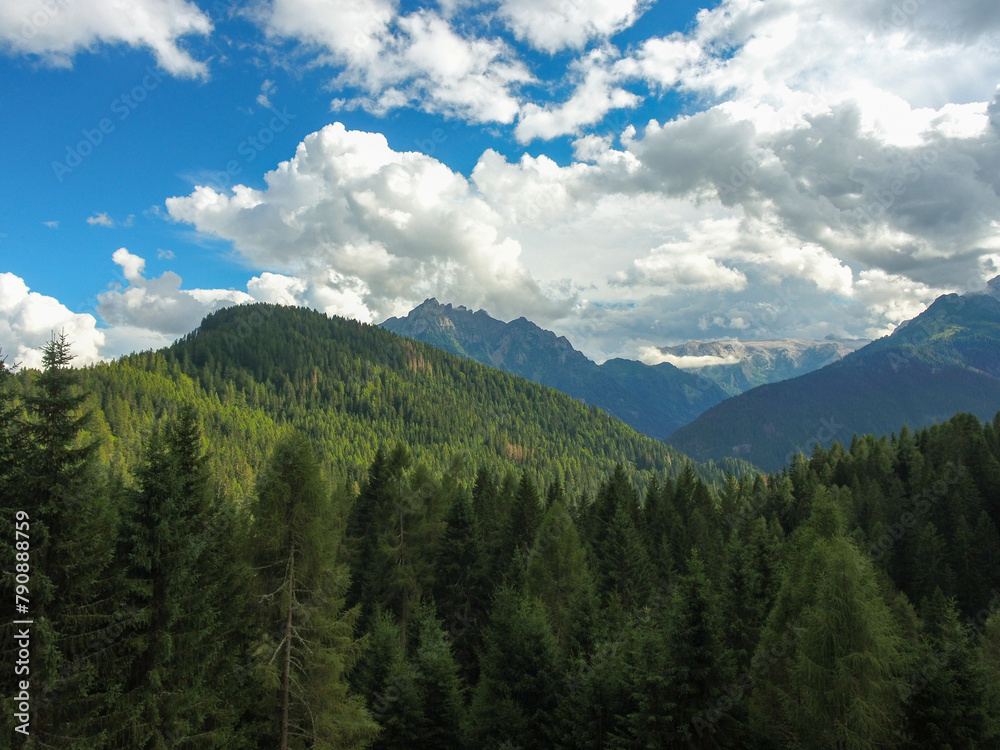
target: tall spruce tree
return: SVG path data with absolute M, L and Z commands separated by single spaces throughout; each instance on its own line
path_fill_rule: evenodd
M 488 564 L 474 508 L 469 497 L 462 492 L 453 502 L 446 519 L 446 527 L 437 555 L 434 580 L 435 597 L 438 613 L 452 638 L 455 655 L 467 680 L 473 682 L 476 675 L 476 654 L 481 644 L 480 633 L 487 619 L 489 590 L 486 578 Z
M 534 544 L 528 556 L 525 583 L 527 593 L 543 603 L 557 643 L 561 651 L 567 647 L 575 624 L 573 606 L 580 594 L 580 587 L 585 584 L 587 562 L 585 554 L 573 521 L 561 499 L 556 499 L 546 512 L 539 527 Z
M 435 615 L 432 606 L 423 606 L 418 616 L 417 631 L 417 642 L 413 658 L 416 674 L 416 686 L 421 700 L 422 712 L 419 747 L 429 750 L 457 750 L 463 742 L 464 692 L 458 664 L 451 647 L 450 638 Z
M 124 663 L 119 695 L 109 696 L 111 706 L 107 720 L 109 744 L 137 748 L 234 746 L 238 708 L 223 699 L 237 697 L 229 688 L 241 658 L 237 617 L 247 614 L 238 604 L 249 579 L 231 543 L 235 534 L 233 516 L 218 507 L 216 491 L 204 452 L 198 415 L 191 405 L 183 405 L 176 416 L 150 437 L 143 461 L 136 473 L 137 484 L 124 513 L 116 563 L 122 595 L 116 620 L 122 631 L 120 660 Z
M 988 746 L 987 729 L 987 691 L 990 679 L 989 666 L 978 658 L 975 645 L 960 622 L 958 610 L 954 601 L 947 598 L 939 588 L 923 606 L 924 631 L 911 674 L 911 682 L 905 693 L 909 737 L 905 747 L 926 750 L 941 748 L 976 748 Z
M 106 623 L 105 616 L 93 607 L 113 552 L 116 525 L 108 491 L 106 475 L 98 460 L 98 442 L 87 434 L 94 417 L 86 405 L 88 395 L 80 386 L 79 373 L 70 367 L 73 357 L 66 335 L 56 335 L 43 347 L 43 370 L 25 396 L 26 418 L 21 434 L 18 488 L 9 500 L 30 518 L 30 613 L 33 620 L 31 682 L 38 687 L 32 707 L 31 731 L 26 746 L 92 747 L 98 734 L 91 721 L 95 707 L 91 696 L 99 672 L 87 643 Z
M 417 679 L 417 670 L 403 647 L 401 632 L 390 612 L 380 611 L 375 614 L 367 638 L 369 644 L 351 675 L 351 682 L 367 702 L 371 715 L 381 728 L 372 746 L 373 750 L 402 750 L 419 745 L 424 722 L 422 698 Z
M 481 674 L 469 711 L 468 743 L 475 747 L 519 747 L 525 750 L 541 750 L 550 746 L 561 678 L 555 641 L 544 610 L 538 601 L 509 589 L 502 589 L 496 597 L 481 662 Z
M 514 498 L 507 515 L 503 540 L 500 552 L 507 567 L 505 571 L 512 582 L 520 581 L 532 545 L 542 517 L 541 499 L 537 487 L 526 471 L 521 476 Z
M 350 549 L 351 568 L 355 571 L 349 592 L 348 601 L 352 606 L 361 602 L 371 602 L 373 598 L 372 590 L 375 585 L 375 563 L 379 542 L 380 516 L 393 502 L 392 498 L 401 492 L 400 485 L 402 474 L 410 458 L 401 444 L 388 456 L 380 446 L 369 468 L 366 480 L 348 515 L 346 532 Z

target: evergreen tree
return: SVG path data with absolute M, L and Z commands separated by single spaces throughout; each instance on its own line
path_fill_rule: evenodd
M 555 499 L 554 503 L 548 508 L 537 532 L 534 544 L 528 557 L 525 584 L 526 592 L 543 603 L 558 646 L 563 649 L 573 627 L 573 604 L 587 571 L 585 553 L 573 522 L 561 499 Z
M 389 667 L 402 649 L 400 633 L 391 613 L 379 610 L 371 619 L 369 628 L 365 636 L 366 645 L 349 676 L 351 689 L 366 700 L 370 709 L 375 713 L 373 706 L 375 698 L 385 686 Z
M 778 573 L 781 552 L 780 543 L 773 529 L 769 527 L 763 517 L 758 517 L 734 532 L 727 546 L 723 577 L 724 584 L 721 593 L 722 607 L 727 616 L 725 628 L 727 643 L 732 650 L 740 670 L 748 669 L 762 629 L 765 624 L 779 584 Z
M 463 686 L 459 674 L 459 667 L 451 649 L 449 639 L 430 607 L 423 607 L 418 624 L 418 642 L 413 660 L 416 671 L 416 685 L 422 704 L 422 720 L 419 747 L 431 750 L 455 750 L 461 746 L 464 708 Z
M 26 421 L 16 437 L 23 457 L 16 461 L 19 487 L 3 502 L 26 514 L 30 522 L 30 613 L 33 620 L 31 682 L 39 687 L 31 706 L 31 733 L 28 746 L 92 747 L 98 736 L 90 720 L 96 707 L 92 696 L 99 669 L 87 647 L 88 638 L 107 625 L 108 613 L 94 608 L 113 552 L 116 526 L 105 474 L 98 462 L 98 442 L 87 435 L 94 415 L 86 406 L 88 395 L 79 385 L 79 373 L 70 367 L 73 356 L 65 335 L 59 334 L 43 347 L 43 370 L 25 397 Z
M 466 678 L 471 681 L 475 677 L 476 653 L 480 644 L 480 630 L 487 617 L 488 585 L 486 580 L 487 562 L 474 508 L 468 496 L 460 494 L 453 503 L 446 520 L 446 527 L 437 556 L 435 578 L 435 599 L 439 613 L 452 637 L 456 657 Z
M 372 566 L 371 587 L 366 600 L 368 604 L 393 612 L 401 629 L 404 647 L 409 637 L 411 620 L 425 592 L 429 593 L 433 584 L 435 542 L 445 520 L 437 518 L 438 490 L 425 467 L 418 465 L 409 477 L 409 481 L 399 491 L 388 496 L 388 503 L 379 508 L 376 526 L 379 530 L 378 546 Z
M 368 645 L 351 675 L 351 684 L 366 701 L 372 716 L 382 729 L 372 746 L 373 750 L 402 750 L 419 745 L 424 724 L 422 699 L 417 680 L 417 671 L 403 648 L 401 632 L 390 612 L 380 611 L 372 617 L 372 626 L 367 636 Z
M 283 750 L 294 748 L 324 748 L 365 747 L 378 731 L 361 700 L 351 694 L 345 677 L 358 657 L 359 645 L 353 634 L 357 610 L 344 611 L 344 599 L 348 585 L 347 567 L 339 561 L 339 538 L 330 530 L 333 519 L 331 497 L 308 439 L 294 432 L 280 442 L 260 479 L 254 529 L 254 549 L 265 605 L 265 632 L 269 637 L 264 662 L 274 688 L 272 701 L 266 706 L 273 717 L 272 742 Z
M 522 473 L 506 522 L 504 540 L 500 550 L 501 555 L 506 558 L 506 573 L 511 576 L 513 581 L 519 581 L 542 517 L 541 501 L 536 485 L 526 473 Z
M 534 599 L 520 595 L 508 588 L 498 593 L 494 606 L 482 656 L 480 681 L 476 687 L 469 713 L 468 743 L 475 747 L 501 747 L 507 742 L 509 746 L 532 750 L 549 747 L 561 675 L 557 663 L 556 644 L 541 604 Z
M 213 545 L 207 544 L 204 535 L 216 525 L 215 495 L 201 446 L 201 437 L 196 414 L 189 406 L 163 432 L 152 435 L 144 461 L 137 472 L 137 488 L 124 516 L 117 564 L 121 577 L 125 615 L 123 644 L 128 662 L 121 687 L 122 695 L 113 701 L 109 725 L 114 737 L 112 743 L 139 749 L 189 745 L 222 746 L 231 741 L 231 728 L 217 697 L 224 683 L 215 681 L 220 670 L 224 671 L 230 626 L 220 621 L 220 588 L 226 573 Z
M 895 619 L 880 594 L 871 563 L 845 535 L 843 508 L 846 503 L 836 494 L 821 488 L 815 492 L 809 522 L 798 532 L 795 549 L 755 655 L 755 682 L 750 713 L 756 733 L 773 743 L 799 742 L 802 746 L 820 748 L 867 747 L 893 741 L 898 729 L 900 676 L 903 669 L 901 643 Z
M 989 741 L 995 744 L 1000 740 L 1000 607 L 995 607 L 993 613 L 985 622 L 982 631 L 977 639 L 976 658 L 980 663 L 986 676 L 983 692 L 986 721 L 985 735 Z M 995 601 L 990 604 L 1000 604 L 1000 602 Z
M 651 566 L 638 529 L 634 525 L 633 516 L 625 503 L 620 503 L 598 543 L 597 563 L 601 592 L 606 602 L 613 600 L 626 611 L 645 605 L 652 591 L 654 583 Z
M 21 458 L 23 458 L 23 434 L 20 428 L 20 407 L 15 398 L 12 387 L 13 375 L 6 363 L 6 358 L 0 351 L 0 493 L 0 497 L 9 498 L 14 491 Z M 10 504 L 9 500 L 1 505 L 6 510 Z
M 407 656 L 399 640 L 387 665 L 385 681 L 380 690 L 373 696 L 371 704 L 372 715 L 382 728 L 373 746 L 373 750 L 408 750 L 415 747 L 420 747 L 426 725 L 423 700 L 418 681 L 417 668 Z
M 936 589 L 931 598 L 926 601 L 923 614 L 925 628 L 909 688 L 906 692 L 908 699 L 906 709 L 910 737 L 906 747 L 923 749 L 938 748 L 977 748 L 986 746 L 987 720 L 985 692 L 989 684 L 990 675 L 987 666 L 977 658 L 976 649 L 961 624 L 955 602 L 946 598 L 941 589 Z
M 559 694 L 555 725 L 557 736 L 554 745 L 565 750 L 602 750 L 618 745 L 627 735 L 627 724 L 632 696 L 630 689 L 634 675 L 634 662 L 629 659 L 636 649 L 629 648 L 633 638 L 630 621 L 611 638 L 597 642 L 587 655 L 578 656 L 568 670 L 565 683 Z
M 352 506 L 348 516 L 346 532 L 350 548 L 350 560 L 352 568 L 356 573 L 352 581 L 348 599 L 351 605 L 372 600 L 373 574 L 379 542 L 380 514 L 393 503 L 393 498 L 399 494 L 402 474 L 410 459 L 402 445 L 398 445 L 390 457 L 379 447 L 368 471 L 367 478 Z
M 681 577 L 671 599 L 664 637 L 658 635 L 656 625 L 646 628 L 647 637 L 639 641 L 641 666 L 636 672 L 636 710 L 630 716 L 630 733 L 634 747 L 647 747 L 659 737 L 669 739 L 672 744 L 686 743 L 694 747 L 716 747 L 721 738 L 731 737 L 735 731 L 735 715 L 729 710 L 731 697 L 728 693 L 736 677 L 734 657 L 725 644 L 723 623 L 717 595 L 705 573 L 698 551 L 693 551 L 687 565 L 688 573 Z

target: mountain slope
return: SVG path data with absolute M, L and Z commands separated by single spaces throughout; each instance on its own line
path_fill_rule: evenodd
M 798 451 L 808 454 L 816 444 L 849 443 L 854 433 L 888 434 L 905 424 L 915 428 L 946 420 L 957 412 L 969 412 L 990 420 L 1000 409 L 1000 300 L 990 294 L 949 295 L 939 297 L 923 314 L 899 327 L 896 331 L 815 372 L 775 384 L 761 386 L 711 408 L 692 423 L 678 430 L 668 442 L 697 459 L 740 456 L 767 470 L 779 469 Z
M 675 475 L 687 460 L 665 445 L 638 433 L 601 411 L 547 388 L 374 327 L 305 309 L 259 304 L 222 309 L 206 318 L 197 330 L 163 351 L 138 354 L 88 369 L 85 377 L 123 450 L 133 451 L 161 414 L 174 412 L 181 401 L 194 401 L 203 415 L 220 466 L 238 467 L 238 473 L 229 477 L 238 495 L 252 490 L 255 468 L 260 465 L 283 428 L 290 426 L 304 430 L 337 469 L 357 478 L 370 463 L 378 446 L 405 442 L 417 458 L 437 467 L 453 464 L 467 474 L 484 465 L 498 472 L 523 469 L 583 490 L 592 479 L 622 463 L 633 477 L 646 472 Z M 723 472 L 708 466 L 697 469 L 704 476 L 720 480 Z
M 869 342 L 862 340 L 826 340 L 783 339 L 764 341 L 741 341 L 737 340 L 705 342 L 694 341 L 675 346 L 659 347 L 659 352 L 669 357 L 668 362 L 680 366 L 685 362 L 697 363 L 701 357 L 703 362 L 720 362 L 699 367 L 684 368 L 719 384 L 728 395 L 736 395 L 760 385 L 786 380 L 814 371 L 834 362 Z
M 652 366 L 630 360 L 616 359 L 598 365 L 573 348 L 569 341 L 522 318 L 507 323 L 494 319 L 482 310 L 476 312 L 428 299 L 403 318 L 391 318 L 380 325 L 386 329 L 542 384 L 604 409 L 646 435 L 661 439 L 726 397 L 726 393 L 716 385 L 668 364 Z

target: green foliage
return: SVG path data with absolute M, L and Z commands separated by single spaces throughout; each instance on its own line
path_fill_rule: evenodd
M 119 604 L 125 654 L 119 694 L 113 698 L 108 729 L 111 744 L 136 748 L 157 748 L 189 743 L 196 736 L 201 744 L 218 746 L 231 741 L 228 712 L 218 703 L 220 658 L 219 641 L 230 635 L 230 625 L 219 621 L 219 602 L 226 579 L 227 560 L 217 558 L 217 550 L 207 537 L 220 521 L 213 487 L 202 452 L 200 431 L 194 410 L 185 407 L 163 432 L 151 436 L 143 462 L 136 472 L 137 486 L 123 514 L 116 568 L 123 595 Z
M 907 692 L 908 748 L 972 748 L 988 746 L 987 727 L 987 691 L 996 678 L 990 671 L 988 664 L 978 660 L 975 646 L 960 623 L 958 612 L 953 601 L 948 600 L 938 587 L 925 604 L 923 615 L 925 629 L 913 665 L 911 682 Z
M 556 643 L 541 603 L 505 588 L 498 594 L 494 604 L 481 663 L 481 675 L 470 707 L 468 741 L 474 747 L 500 747 L 504 745 L 528 749 L 549 747 L 561 676 L 558 666 Z
M 500 477 L 509 470 L 558 478 L 573 493 L 598 482 L 601 474 L 620 461 L 635 478 L 679 472 L 686 460 L 661 442 L 642 436 L 604 412 L 555 391 L 378 328 L 304 309 L 258 304 L 223 309 L 207 317 L 196 331 L 162 352 L 137 354 L 83 371 L 87 386 L 95 391 L 125 464 L 135 466 L 141 440 L 161 414 L 174 412 L 181 402 L 194 401 L 203 415 L 206 432 L 213 446 L 212 464 L 227 494 L 241 499 L 253 495 L 256 474 L 285 424 L 305 432 L 324 459 L 355 480 L 362 481 L 379 447 L 403 442 L 412 453 L 414 462 L 441 468 L 460 458 L 468 467 L 485 467 Z M 698 467 L 704 478 L 722 479 L 719 468 Z
M 418 641 L 413 660 L 416 670 L 416 687 L 420 696 L 422 708 L 422 722 L 420 728 L 420 746 L 429 750 L 453 750 L 461 745 L 464 714 L 464 689 L 459 673 L 459 666 L 452 651 L 449 637 L 435 616 L 431 607 L 424 607 L 418 625 Z
M 262 646 L 263 668 L 274 686 L 271 707 L 274 729 L 268 733 L 282 749 L 302 747 L 319 748 L 364 747 L 376 733 L 376 727 L 358 698 L 350 694 L 346 677 L 361 651 L 353 633 L 357 610 L 343 611 L 348 579 L 348 568 L 339 561 L 339 538 L 331 527 L 334 519 L 330 493 L 308 439 L 300 433 L 292 433 L 279 442 L 260 480 L 252 538 L 254 556 L 264 608 L 262 614 L 266 639 Z
M 645 472 L 628 455 L 643 439 L 551 393 L 364 326 L 263 306 L 226 313 L 165 353 L 141 355 L 83 371 L 69 370 L 65 340 L 50 344 L 44 373 L 0 374 L 0 515 L 6 524 L 25 508 L 32 518 L 32 615 L 43 614 L 33 631 L 33 730 L 41 746 L 100 748 L 493 747 L 554 748 L 755 747 L 993 747 L 1000 735 L 998 520 L 1000 516 L 1000 414 L 990 425 L 964 413 L 934 428 L 815 449 L 776 474 L 716 478 L 713 471 L 679 460 Z M 487 407 L 513 414 L 520 454 L 470 436 L 468 425 L 493 426 Z M 3 595 L 13 597 L 15 548 L 3 538 Z M 13 675 L 12 632 L 2 623 L 4 672 Z M 250 333 L 272 336 L 251 347 Z
M 528 594 L 543 603 L 557 644 L 562 650 L 568 647 L 577 614 L 573 608 L 583 594 L 581 589 L 589 584 L 589 573 L 585 553 L 573 521 L 561 499 L 557 499 L 548 509 L 543 517 L 527 560 L 525 579 L 525 588 Z
M 809 521 L 798 532 L 789 566 L 758 647 L 759 665 L 767 655 L 777 654 L 776 663 L 768 664 L 766 679 L 760 679 L 751 704 L 751 714 L 756 731 L 775 742 L 793 741 L 807 747 L 861 748 L 893 740 L 898 724 L 900 678 L 903 670 L 901 642 L 896 623 L 880 595 L 871 564 L 845 535 L 843 499 L 823 488 L 817 491 Z M 788 627 L 794 636 L 791 646 L 783 652 L 777 647 Z
M 10 522 L 18 511 L 26 516 L 30 550 L 27 561 L 18 563 L 31 579 L 26 596 L 33 625 L 31 629 L 31 680 L 37 687 L 31 707 L 31 726 L 36 742 L 58 742 L 65 747 L 91 747 L 99 732 L 90 720 L 99 668 L 85 643 L 108 622 L 91 606 L 98 596 L 113 553 L 115 524 L 106 481 L 99 468 L 97 441 L 88 435 L 94 417 L 87 407 L 87 395 L 79 386 L 79 372 L 70 368 L 72 356 L 67 338 L 59 334 L 43 347 L 43 370 L 23 393 L 24 418 L 20 418 L 18 405 L 6 395 L 0 401 L 5 456 L 0 460 L 7 492 L 0 501 L 0 517 Z M 8 538 L 4 540 L 4 594 L 14 603 L 14 524 L 10 523 Z M 5 621 L 3 629 L 6 673 L 13 676 L 13 628 Z M 12 721 L 11 712 L 5 712 L 4 723 Z

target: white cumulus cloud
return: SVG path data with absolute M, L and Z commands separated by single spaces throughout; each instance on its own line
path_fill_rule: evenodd
M 65 332 L 77 365 L 90 364 L 100 359 L 100 351 L 105 342 L 104 333 L 96 327 L 96 320 L 92 315 L 74 313 L 54 298 L 31 291 L 21 278 L 11 273 L 0 273 L 0 344 L 9 366 L 16 364 L 26 367 L 39 368 L 42 364 L 42 347 L 55 335 Z
M 115 263 L 120 266 L 128 283 L 125 287 L 108 290 L 98 295 L 98 313 L 111 327 L 135 331 L 145 331 L 165 337 L 176 337 L 194 329 L 205 315 L 221 307 L 254 301 L 249 294 L 237 290 L 201 289 L 181 289 L 181 278 L 174 272 L 166 271 L 159 277 L 148 279 L 144 276 L 145 260 L 121 247 L 112 256 Z
M 592 39 L 606 37 L 632 25 L 651 3 L 644 0 L 501 0 L 498 13 L 518 38 L 526 40 L 537 49 L 551 53 L 567 48 L 579 48 Z
M 518 86 L 534 79 L 528 68 L 501 39 L 475 36 L 455 30 L 449 19 L 428 8 L 400 16 L 394 4 L 386 1 L 367 2 L 334 0 L 274 0 L 265 17 L 265 28 L 274 38 L 294 38 L 319 51 L 318 62 L 331 65 L 338 71 L 332 83 L 336 89 L 351 89 L 358 93 L 348 98 L 336 97 L 334 109 L 361 107 L 380 115 L 403 106 L 480 122 L 512 123 L 519 109 Z
M 78 53 L 92 50 L 100 44 L 123 44 L 152 51 L 160 67 L 178 77 L 207 77 L 208 69 L 205 63 L 194 59 L 179 43 L 183 37 L 191 35 L 206 36 L 212 31 L 212 25 L 207 15 L 194 3 L 187 0 L 118 0 L 114 3 L 103 0 L 5 0 L 0 5 L 0 47 L 9 53 L 35 55 L 56 66 L 69 66 Z
M 306 137 L 293 158 L 265 175 L 266 189 L 257 190 L 237 185 L 230 194 L 199 186 L 191 195 L 169 198 L 166 203 L 171 218 L 194 225 L 199 231 L 232 241 L 237 251 L 259 268 L 306 279 L 315 286 L 338 292 L 342 303 L 360 299 L 373 320 L 401 313 L 431 295 L 506 314 L 550 313 L 556 305 L 545 296 L 520 259 L 521 245 L 505 233 L 502 219 L 462 176 L 426 154 L 393 151 L 382 135 L 344 129 L 338 122 Z

